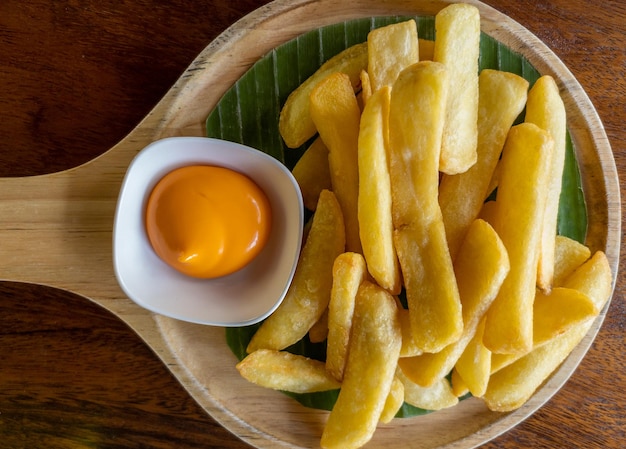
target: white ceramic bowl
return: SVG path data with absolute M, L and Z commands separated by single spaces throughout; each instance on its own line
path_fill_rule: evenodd
M 202 137 L 175 137 L 159 140 L 149 145 L 136 156 L 129 166 L 122 185 L 116 209 L 113 236 L 113 261 L 118 282 L 128 297 L 141 306 L 156 313 L 189 322 L 220 326 L 239 326 L 253 324 L 263 320 L 277 308 L 284 297 L 293 276 L 301 247 L 303 222 L 303 203 L 298 185 L 288 169 L 278 161 L 265 153 L 237 143 Z M 239 171 L 252 178 L 267 195 L 272 207 L 272 226 L 270 238 L 261 252 L 250 264 L 233 274 L 219 278 L 204 280 L 192 278 L 179 273 L 160 259 L 153 250 L 147 238 L 144 223 L 144 214 L 147 198 L 155 184 L 165 175 L 176 168 L 195 164 L 218 165 Z

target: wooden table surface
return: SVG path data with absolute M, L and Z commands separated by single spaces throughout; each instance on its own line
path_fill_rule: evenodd
M 0 177 L 34 175 L 54 172 L 87 162 L 114 145 L 147 114 L 199 52 L 232 22 L 268 2 L 255 0 L 139 0 L 116 2 L 89 0 L 1 0 L 0 5 Z M 242 448 L 249 447 L 225 430 L 200 408 L 140 338 L 116 317 L 83 297 L 46 287 L 3 281 L 0 285 L 0 447 L 5 448 Z M 586 90 L 601 117 L 613 149 L 620 176 L 626 179 L 626 3 L 622 0 L 606 0 L 598 7 L 584 0 L 486 0 L 488 4 L 509 15 L 542 39 L 567 65 Z M 624 447 L 626 440 L 626 369 L 624 355 L 626 274 L 620 270 L 614 297 L 602 330 L 581 365 L 562 390 L 525 422 L 484 446 L 488 448 L 517 448 Z

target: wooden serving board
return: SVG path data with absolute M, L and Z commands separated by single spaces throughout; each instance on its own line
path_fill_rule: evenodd
M 317 447 L 326 413 L 305 408 L 279 393 L 261 389 L 241 379 L 234 368 L 236 360 L 225 345 L 223 329 L 195 325 L 152 314 L 136 305 L 124 295 L 115 278 L 112 260 L 112 230 L 117 197 L 127 167 L 138 151 L 156 139 L 172 136 L 203 136 L 206 118 L 228 88 L 256 61 L 273 48 L 311 29 L 354 18 L 391 15 L 433 15 L 449 2 L 434 1 L 318 0 L 278 0 L 259 9 L 234 24 L 206 48 L 144 120 L 124 139 L 103 155 L 77 168 L 45 176 L 0 179 L 0 280 L 30 282 L 59 288 L 85 296 L 112 312 L 131 326 L 158 355 L 199 404 L 227 428 L 244 440 L 257 447 Z M 483 31 L 526 57 L 541 74 L 551 74 L 557 81 L 567 108 L 569 130 L 577 153 L 588 210 L 589 226 L 586 244 L 593 250 L 604 250 L 616 278 L 621 234 L 621 217 L 618 179 L 612 152 L 602 125 L 587 96 L 569 71 L 545 45 L 517 23 L 480 2 L 469 0 L 480 9 Z M 489 440 L 518 423 L 549 399 L 571 375 L 589 347 L 604 318 L 605 308 L 587 337 L 528 403 L 516 412 L 505 414 L 489 412 L 479 400 L 468 400 L 453 408 L 414 419 L 396 420 L 380 428 L 370 446 L 375 447 L 396 443 L 404 447 L 472 447 Z

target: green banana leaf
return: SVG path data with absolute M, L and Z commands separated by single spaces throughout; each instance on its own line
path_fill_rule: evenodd
M 238 142 L 266 152 L 284 163 L 287 167 L 292 168 L 302 154 L 308 143 L 297 149 L 287 148 L 282 142 L 278 129 L 279 111 L 290 93 L 316 70 L 325 61 L 349 46 L 365 41 L 369 30 L 412 18 L 416 21 L 420 38 L 434 40 L 434 17 L 415 17 L 395 16 L 352 20 L 324 27 L 305 34 L 276 48 L 262 58 L 227 92 L 207 119 L 206 128 L 208 136 Z M 587 218 L 579 171 L 572 142 L 568 134 L 562 194 L 560 201 L 557 233 L 584 243 L 587 225 Z M 533 85 L 540 75 L 534 67 L 522 56 L 483 33 L 481 37 L 479 69 L 490 68 L 511 72 L 524 77 Z M 259 325 L 239 328 L 227 328 L 226 342 L 239 360 L 246 356 L 245 348 Z M 306 406 L 327 410 L 331 409 L 339 393 L 335 391 L 310 394 L 288 394 Z M 321 360 L 325 359 L 325 344 L 313 344 L 306 338 L 286 350 Z M 428 413 L 405 403 L 396 416 L 405 417 Z

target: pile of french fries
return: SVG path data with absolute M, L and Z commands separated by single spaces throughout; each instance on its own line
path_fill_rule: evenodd
M 410 20 L 370 31 L 366 43 L 349 48 L 329 61 L 289 96 L 280 116 L 280 133 L 288 146 L 297 147 L 317 136 L 294 169 L 307 207 L 313 212 L 293 282 L 280 308 L 263 323 L 249 343 L 247 356 L 236 366 L 245 379 L 267 388 L 302 393 L 341 388 L 320 440 L 323 448 L 357 448 L 368 442 L 379 424 L 391 421 L 404 402 L 431 411 L 453 406 L 467 393 L 483 399 L 491 411 L 510 411 L 523 405 L 585 335 L 612 292 L 612 275 L 605 255 L 555 232 L 565 153 L 566 115 L 557 85 L 550 76 L 542 76 L 529 91 L 529 82 L 512 73 L 478 68 L 480 23 L 479 10 L 468 4 L 452 4 L 437 13 L 435 42 L 419 39 L 415 21 Z M 312 341 L 327 342 L 327 357 L 324 363 L 284 351 L 307 335 Z M 524 123 L 514 124 L 525 108 Z M 485 201 L 496 188 L 496 201 Z

